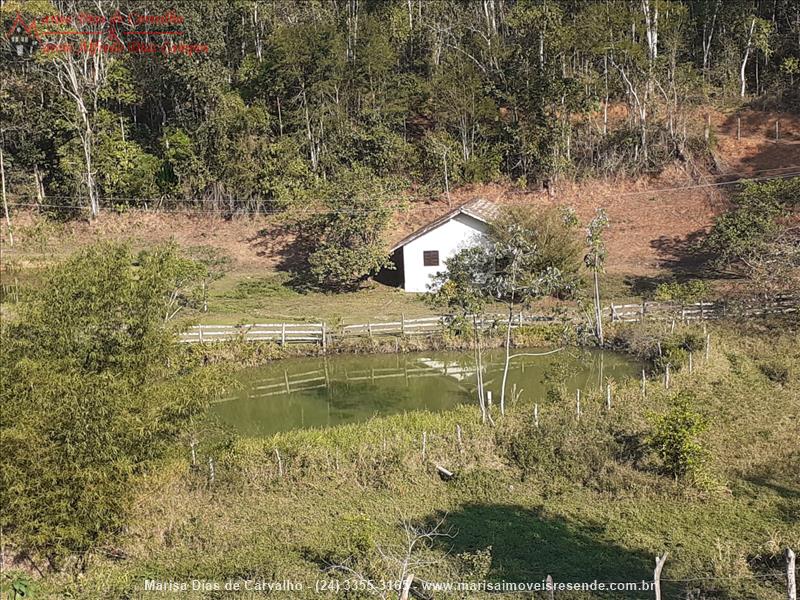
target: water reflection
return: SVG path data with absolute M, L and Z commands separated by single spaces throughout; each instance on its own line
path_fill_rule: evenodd
M 222 421 L 243 435 L 265 435 L 287 429 L 325 426 L 364 420 L 378 414 L 389 414 L 411 410 L 445 410 L 466 402 L 474 402 L 476 397 L 476 366 L 471 353 L 448 352 L 408 355 L 356 355 L 285 360 L 264 367 L 244 370 L 238 376 L 239 387 L 216 404 L 212 410 Z M 636 368 L 624 357 L 604 352 L 584 352 L 576 356 L 564 353 L 540 357 L 520 357 L 513 360 L 510 370 L 507 392 L 514 386 L 522 391 L 521 399 L 531 401 L 544 395 L 546 374 L 557 367 L 563 373 L 564 385 L 569 389 L 580 387 L 586 389 L 602 385 L 607 376 L 617 379 L 635 374 Z M 485 355 L 484 385 L 497 396 L 502 378 L 503 351 L 492 351 Z

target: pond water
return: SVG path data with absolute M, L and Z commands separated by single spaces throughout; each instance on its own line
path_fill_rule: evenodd
M 212 405 L 212 412 L 220 422 L 243 436 L 263 436 L 282 431 L 363 421 L 377 415 L 386 415 L 422 409 L 436 411 L 447 410 L 464 403 L 477 403 L 475 363 L 471 352 L 432 352 L 415 354 L 347 355 L 282 360 L 266 366 L 241 370 L 236 377 L 237 385 L 228 395 Z M 522 390 L 521 402 L 533 402 L 544 397 L 546 373 L 561 372 L 570 391 L 598 389 L 609 376 L 617 381 L 637 373 L 639 367 L 627 357 L 612 352 L 582 351 L 576 355 L 562 352 L 545 356 L 526 356 L 513 359 L 509 373 L 507 400 L 513 385 Z M 485 352 L 484 379 L 486 389 L 492 392 L 495 405 L 499 401 L 504 355 L 502 349 Z M 542 352 L 547 350 L 518 350 L 514 352 Z

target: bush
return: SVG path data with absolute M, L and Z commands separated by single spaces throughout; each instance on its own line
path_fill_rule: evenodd
M 706 281 L 696 279 L 685 283 L 673 282 L 659 284 L 654 293 L 654 299 L 661 301 L 671 301 L 683 304 L 689 304 L 707 299 L 710 293 L 710 287 Z
M 184 426 L 205 408 L 207 399 L 217 391 L 219 382 L 206 371 L 191 371 L 177 359 L 177 342 L 163 324 L 179 282 L 188 271 L 171 246 L 135 258 L 124 246 L 105 244 L 85 250 L 56 268 L 20 314 L 20 319 L 1 330 L 0 361 L 5 382 L 0 388 L 3 418 L 0 428 L 0 527 L 22 554 L 47 561 L 52 569 L 60 569 L 69 555 L 77 555 L 77 568 L 83 568 L 86 553 L 122 528 L 132 495 L 132 481 L 166 452 Z
M 704 462 L 706 452 L 698 438 L 707 429 L 707 423 L 704 417 L 692 409 L 693 395 L 683 392 L 675 398 L 671 409 L 666 414 L 652 418 L 653 429 L 648 439 L 648 444 L 659 456 L 666 471 L 676 479 L 697 475 L 700 471 Z
M 775 359 L 761 363 L 759 366 L 760 371 L 771 381 L 780 385 L 786 385 L 791 381 L 792 375 L 792 365 L 788 360 Z

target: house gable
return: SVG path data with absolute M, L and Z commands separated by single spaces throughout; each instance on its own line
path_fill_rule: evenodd
M 485 237 L 488 226 L 486 222 L 465 213 L 459 212 L 434 227 L 428 227 L 402 246 L 404 277 L 404 290 L 411 292 L 426 292 L 433 276 L 437 273 L 446 270 L 445 262 L 460 250 L 480 243 Z

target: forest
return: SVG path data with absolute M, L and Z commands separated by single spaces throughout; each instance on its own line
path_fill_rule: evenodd
M 0 115 L 7 212 L 36 206 L 67 217 L 145 206 L 170 210 L 197 209 L 229 215 L 273 212 L 312 205 L 348 207 L 355 190 L 367 191 L 369 207 L 443 194 L 463 183 L 500 181 L 527 189 L 553 186 L 559 178 L 649 174 L 674 161 L 705 165 L 714 136 L 703 135 L 703 106 L 749 103 L 754 107 L 796 109 L 800 100 L 800 6 L 792 0 L 612 0 L 589 2 L 574 0 L 310 0 L 303 2 L 176 2 L 166 14 L 162 4 L 137 1 L 101 2 L 10 0 L 3 3 L 2 16 L 7 31 L 18 18 L 42 39 L 38 49 L 1 62 Z M 151 29 L 164 22 L 201 51 L 149 54 L 132 50 L 164 41 Z M 126 16 L 113 26 L 123 47 L 111 52 L 96 45 L 107 41 L 114 15 Z M 76 40 L 95 43 L 94 50 L 58 51 Z M 58 16 L 95 16 L 56 23 Z

